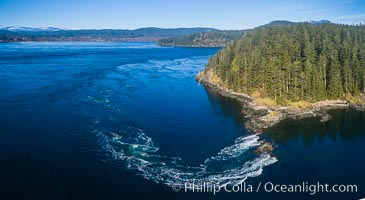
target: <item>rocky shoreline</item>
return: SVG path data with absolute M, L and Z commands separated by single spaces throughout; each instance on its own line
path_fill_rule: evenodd
M 329 121 L 331 118 L 327 111 L 334 109 L 350 109 L 365 110 L 365 104 L 353 104 L 348 101 L 344 100 L 327 100 L 314 103 L 310 103 L 310 106 L 303 108 L 299 108 L 292 106 L 271 106 L 261 105 L 255 102 L 253 97 L 246 94 L 234 92 L 223 87 L 218 84 L 215 84 L 212 80 L 210 72 L 205 71 L 196 75 L 195 79 L 209 88 L 213 91 L 217 92 L 225 96 L 237 99 L 238 101 L 242 102 L 243 106 L 242 112 L 246 120 L 245 123 L 246 128 L 252 129 L 255 133 L 261 133 L 265 129 L 271 127 L 275 125 L 281 121 L 288 118 L 295 119 L 300 119 L 310 117 L 320 117 L 321 122 Z M 365 97 L 361 97 L 364 98 L 365 102 Z

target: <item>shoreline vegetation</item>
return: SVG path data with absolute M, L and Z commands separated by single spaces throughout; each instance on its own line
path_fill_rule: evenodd
M 210 59 L 204 71 L 198 74 L 196 78 L 199 82 L 220 93 L 240 100 L 243 104 L 243 112 L 247 118 L 246 127 L 258 132 L 270 127 L 287 118 L 292 118 L 296 119 L 308 117 L 320 117 L 323 122 L 332 118 L 326 111 L 331 109 L 346 108 L 365 110 L 365 37 L 365 25 L 352 25 L 299 23 L 290 26 L 276 26 L 260 28 L 245 34 L 239 39 L 233 41 Z
M 330 100 L 323 100 L 312 103 L 305 101 L 292 102 L 284 106 L 273 103 L 273 100 L 269 98 L 263 98 L 257 97 L 243 93 L 235 92 L 225 87 L 221 84 L 221 80 L 209 69 L 199 73 L 195 77 L 196 80 L 213 91 L 225 96 L 236 99 L 242 103 L 242 113 L 247 120 L 245 123 L 246 128 L 250 129 L 259 135 L 265 129 L 271 127 L 288 118 L 295 119 L 301 119 L 311 117 L 321 117 L 320 122 L 325 122 L 331 120 L 332 117 L 328 114 L 327 110 L 338 109 L 353 109 L 365 111 L 365 95 L 361 94 L 356 98 L 346 98 Z

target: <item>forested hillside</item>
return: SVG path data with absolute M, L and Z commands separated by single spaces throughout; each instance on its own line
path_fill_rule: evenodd
M 165 38 L 158 41 L 159 45 L 166 46 L 179 46 L 200 47 L 222 47 L 226 46 L 230 41 L 240 38 L 243 35 L 245 31 L 243 30 L 218 30 L 220 31 L 215 31 L 198 33 L 187 35 L 181 37 Z
M 328 99 L 339 99 L 345 96 L 357 96 L 361 92 L 365 93 L 365 26 L 361 25 L 355 26 L 330 24 L 326 23 L 314 25 L 309 23 L 300 23 L 289 26 L 273 26 L 257 29 L 247 33 L 241 38 L 233 42 L 214 56 L 210 60 L 204 73 L 211 73 L 214 81 L 234 91 L 249 94 L 258 94 L 262 97 L 270 97 L 280 104 L 284 104 L 288 101 L 294 101 L 305 100 L 311 102 Z
M 164 46 L 170 46 L 191 47 L 224 47 L 229 44 L 233 40 L 241 38 L 244 33 L 252 30 L 264 28 L 274 26 L 291 26 L 299 23 L 297 22 L 293 22 L 285 20 L 276 20 L 264 25 L 259 26 L 254 29 L 238 30 L 217 30 L 213 31 L 196 33 L 182 36 L 178 37 L 166 38 L 161 39 L 158 41 L 159 45 Z M 333 22 L 326 20 L 322 20 L 318 21 L 310 21 L 306 23 L 313 25 L 325 24 L 329 24 Z

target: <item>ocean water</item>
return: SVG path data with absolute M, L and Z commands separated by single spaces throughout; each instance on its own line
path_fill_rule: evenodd
M 293 194 L 262 192 L 253 193 L 241 192 L 236 193 L 186 192 L 181 188 L 185 183 L 231 185 L 246 181 L 255 186 L 264 180 L 285 184 L 302 182 L 328 182 L 336 184 L 359 184 L 358 192 L 342 194 L 346 197 L 361 197 L 364 193 L 364 163 L 362 153 L 365 147 L 364 113 L 350 110 L 333 111 L 333 120 L 322 124 L 316 118 L 296 121 L 285 121 L 257 136 L 244 127 L 240 103 L 215 93 L 196 82 L 193 77 L 203 69 L 209 58 L 217 52 L 219 48 L 178 48 L 160 47 L 153 43 L 78 43 L 18 43 L 0 44 L 0 197 L 7 199 L 142 199 L 153 197 L 163 199 L 208 199 L 253 198 L 258 199 L 294 197 L 305 199 L 314 197 L 307 194 Z M 254 150 L 264 142 L 269 142 L 275 147 L 272 154 L 258 153 Z M 329 199 L 333 193 L 313 196 Z M 175 193 L 177 185 L 181 191 Z

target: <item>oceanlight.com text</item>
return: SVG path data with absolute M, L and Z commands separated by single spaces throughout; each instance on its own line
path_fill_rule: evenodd
M 247 183 L 243 181 L 234 185 L 230 184 L 217 184 L 206 182 L 199 183 L 191 182 L 193 183 L 175 184 L 172 185 L 172 189 L 177 192 L 180 191 L 188 192 L 205 193 L 211 193 L 215 194 L 220 192 L 235 193 L 250 193 L 257 192 L 280 193 L 306 193 L 310 195 L 314 195 L 318 193 L 357 193 L 358 189 L 357 185 L 353 184 L 347 184 L 349 185 L 341 184 L 334 184 L 322 183 L 318 182 L 314 183 L 303 182 L 298 184 L 278 184 L 271 182 L 260 182 L 256 185 Z

